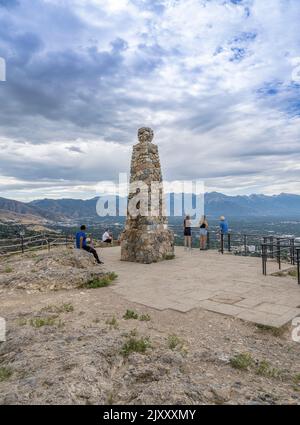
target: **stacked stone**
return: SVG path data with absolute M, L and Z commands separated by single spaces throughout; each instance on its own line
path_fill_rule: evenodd
M 129 202 L 134 198 L 138 196 L 140 202 L 137 208 L 140 208 L 141 214 L 132 216 L 129 209 L 128 212 L 126 226 L 121 239 L 121 260 L 145 263 L 157 262 L 174 256 L 174 234 L 167 228 L 168 221 L 165 213 L 164 202 L 164 195 L 162 185 L 163 182 L 160 162 L 158 148 L 152 141 L 154 136 L 153 131 L 149 128 L 141 128 L 138 133 L 139 143 L 133 147 L 133 151 L 131 165 L 131 176 L 130 180 L 131 188 L 128 198 Z M 132 186 L 138 182 L 143 182 L 145 187 L 137 191 Z M 158 190 L 154 190 L 156 185 Z M 159 184 L 162 186 L 158 189 Z M 143 213 L 147 210 L 147 214 Z

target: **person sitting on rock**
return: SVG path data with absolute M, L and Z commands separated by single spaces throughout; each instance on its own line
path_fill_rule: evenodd
M 85 231 L 86 231 L 86 227 L 87 226 L 83 225 L 80 227 L 80 231 L 76 233 L 76 245 L 77 249 L 82 249 L 88 252 L 93 254 L 98 264 L 103 264 L 102 260 L 101 262 L 100 260 L 97 253 L 95 249 L 88 245 L 87 244 L 87 237 Z
M 112 236 L 108 229 L 106 229 L 102 237 L 102 242 L 110 244 L 112 243 Z

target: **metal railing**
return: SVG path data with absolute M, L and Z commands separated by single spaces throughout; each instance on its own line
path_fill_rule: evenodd
M 226 252 L 233 253 L 245 256 L 254 256 L 262 258 L 262 266 L 263 274 L 267 275 L 267 263 L 268 259 L 274 262 L 277 262 L 279 270 L 282 270 L 283 265 L 287 265 L 296 266 L 296 272 L 298 284 L 300 285 L 300 243 L 299 238 L 293 238 L 273 235 L 271 236 L 264 236 L 256 234 L 247 234 L 230 232 L 226 234 L 223 234 L 216 231 L 208 231 L 207 238 L 206 249 L 217 249 L 222 255 Z
M 233 253 L 246 256 L 250 255 L 253 256 L 261 256 L 261 244 L 268 238 L 272 238 L 274 237 L 266 237 L 261 235 L 255 234 L 246 234 L 238 232 L 230 232 L 225 234 L 215 231 L 209 231 L 207 235 L 207 240 L 206 249 L 216 249 L 223 254 L 227 252 Z
M 38 235 L 27 237 L 20 236 L 19 238 L 5 239 L 0 239 L 0 257 L 2 257 L 17 254 L 22 254 L 29 251 L 33 251 L 43 249 L 48 249 L 49 252 L 52 247 L 56 246 L 63 245 L 67 246 L 74 243 L 74 236 L 69 236 L 53 234 L 38 234 Z
M 296 271 L 298 284 L 300 285 L 300 243 L 296 242 L 294 238 L 282 238 L 278 237 L 269 242 L 265 239 L 264 242 L 261 246 L 262 256 L 262 271 L 264 275 L 267 275 L 267 264 L 269 259 L 273 260 L 273 262 L 276 262 L 281 272 L 283 265 L 296 266 Z

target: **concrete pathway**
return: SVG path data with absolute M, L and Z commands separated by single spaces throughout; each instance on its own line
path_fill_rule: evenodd
M 191 254 L 180 247 L 176 247 L 176 259 L 159 263 L 148 265 L 124 262 L 120 262 L 120 247 L 103 249 L 101 253 L 108 268 L 118 274 L 119 278 L 113 286 L 112 290 L 130 301 L 142 304 L 159 310 L 172 309 L 183 313 L 195 308 L 201 308 L 218 313 L 233 316 L 248 321 L 270 326 L 279 327 L 289 322 L 295 317 L 300 315 L 300 288 L 295 279 L 287 277 L 263 276 L 261 269 L 261 260 L 257 258 L 222 255 L 214 251 L 204 251 L 194 250 Z M 270 272 L 277 270 L 271 262 L 268 266 Z

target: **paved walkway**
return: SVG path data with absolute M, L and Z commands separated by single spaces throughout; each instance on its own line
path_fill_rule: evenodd
M 111 289 L 130 301 L 138 303 L 160 310 L 171 309 L 183 312 L 196 308 L 200 308 L 219 313 L 236 317 L 244 320 L 271 326 L 279 327 L 287 323 L 300 314 L 300 288 L 295 279 L 285 277 L 263 276 L 261 270 L 261 259 L 228 255 L 222 255 L 214 251 L 207 251 L 201 252 L 195 249 L 191 254 L 180 247 L 176 248 L 176 259 L 159 263 L 148 265 L 124 262 L 120 262 L 120 247 L 102 250 L 102 255 L 108 268 L 116 272 L 120 276 L 116 283 Z M 268 271 L 276 271 L 270 262 Z

